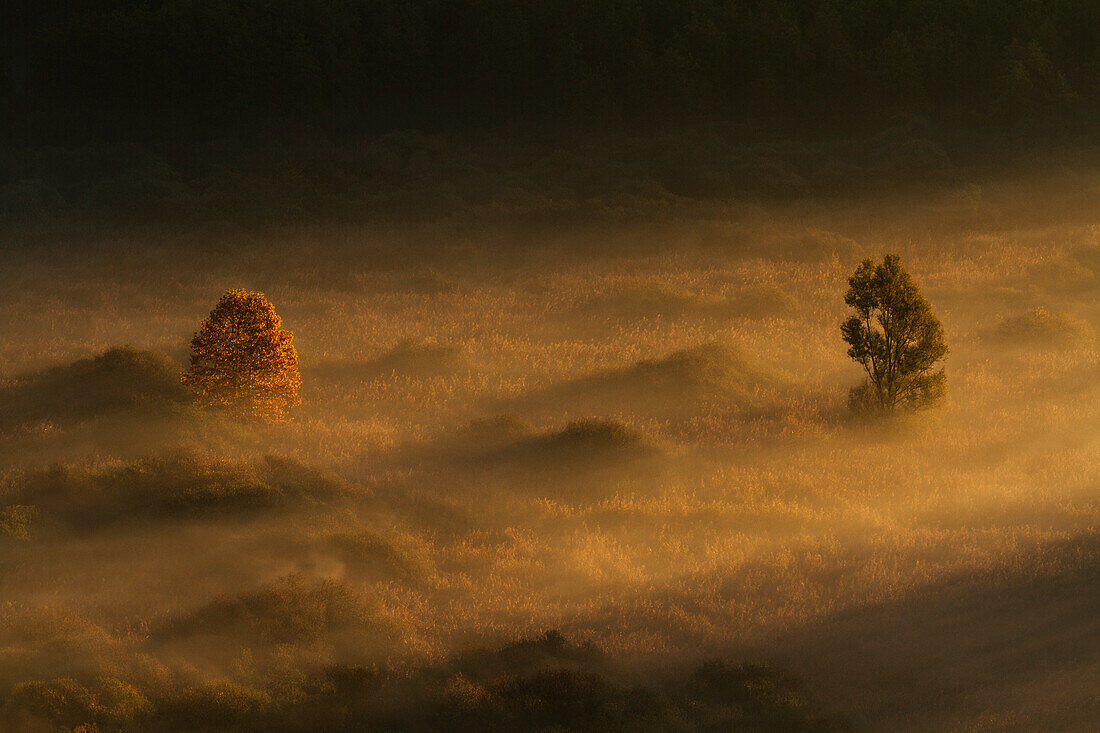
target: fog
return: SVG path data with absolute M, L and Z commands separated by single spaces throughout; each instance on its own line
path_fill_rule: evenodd
M 1083 170 L 1028 171 L 832 197 L 645 200 L 642 193 L 532 212 L 529 206 L 358 222 L 257 226 L 212 222 L 132 225 L 37 221 L 7 227 L 0 305 L 0 727 L 10 730 L 303 730 L 729 729 L 824 730 L 1085 729 L 1100 716 L 1100 542 L 1100 219 L 1100 178 Z M 848 413 L 847 392 L 864 377 L 839 338 L 847 279 L 860 260 L 898 252 L 946 328 L 948 400 L 927 411 L 869 422 Z M 194 405 L 179 380 L 191 335 L 223 292 L 235 286 L 265 292 L 293 334 L 302 370 L 302 404 L 285 424 L 249 424 Z

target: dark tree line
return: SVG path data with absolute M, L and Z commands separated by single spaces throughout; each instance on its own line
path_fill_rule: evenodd
M 1100 103 L 1100 4 L 1092 0 L 97 0 L 63 0 L 47 3 L 18 0 L 0 10 L 3 109 L 9 130 L 19 136 L 70 138 L 81 135 L 221 135 L 295 123 L 358 132 L 403 128 L 507 131 L 545 127 L 651 126 L 701 117 L 769 122 L 794 130 L 844 129 L 871 125 L 898 112 L 954 121 L 978 131 L 1039 129 L 1051 119 L 1087 127 Z

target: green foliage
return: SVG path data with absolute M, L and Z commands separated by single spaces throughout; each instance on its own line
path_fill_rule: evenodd
M 849 345 L 848 356 L 862 365 L 868 376 L 867 383 L 851 391 L 849 405 L 857 413 L 881 412 L 890 413 L 900 409 L 915 409 L 930 406 L 943 397 L 946 391 L 946 380 L 943 369 L 933 373 L 932 369 L 948 352 L 942 326 L 897 255 L 887 254 L 880 266 L 870 259 L 864 261 L 850 278 L 845 302 L 855 310 L 855 315 L 841 325 L 842 336 Z

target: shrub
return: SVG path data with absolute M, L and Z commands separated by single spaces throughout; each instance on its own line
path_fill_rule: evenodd
M 544 477 L 560 475 L 563 471 L 570 472 L 586 467 L 593 469 L 616 466 L 628 461 L 641 460 L 660 455 L 660 449 L 647 440 L 644 435 L 615 420 L 591 418 L 570 422 L 564 428 L 521 439 L 497 452 L 496 457 L 502 460 L 502 466 L 520 469 L 525 472 L 535 465 L 542 469 Z M 579 490 L 580 484 L 555 482 L 560 490 Z M 479 456 L 479 463 L 485 456 Z
M 187 688 L 166 702 L 158 713 L 158 722 L 165 724 L 162 730 L 234 731 L 245 730 L 266 730 L 266 716 L 270 713 L 273 701 L 268 693 L 249 686 L 226 680 L 215 680 Z
M 382 616 L 360 598 L 343 582 L 332 580 L 308 581 L 300 575 L 287 575 L 240 596 L 220 599 L 165 624 L 153 635 L 161 640 L 211 635 L 233 640 L 239 643 L 273 644 L 316 640 L 330 634 L 348 630 L 379 630 Z
M 46 421 L 64 423 L 80 422 L 107 413 L 121 412 L 156 413 L 176 409 L 188 400 L 187 391 L 180 385 L 178 366 L 164 354 L 126 346 L 111 349 L 96 357 L 17 378 L 7 385 L 0 388 L 0 429 Z
M 61 678 L 50 681 L 32 681 L 19 684 L 12 691 L 5 706 L 4 717 L 9 720 L 43 720 L 66 726 L 76 726 L 102 715 L 103 708 L 97 700 L 94 692 L 74 679 Z
M 12 691 L 4 708 L 6 720 L 45 721 L 75 730 L 98 731 L 97 724 L 105 724 L 108 730 L 140 730 L 143 722 L 154 710 L 150 701 L 132 685 L 112 677 L 101 677 L 88 684 L 69 678 L 59 678 L 48 681 L 32 681 L 19 684 Z
M 1069 346 L 1082 340 L 1088 336 L 1089 330 L 1086 324 L 1063 313 L 1042 308 L 1035 308 L 1025 313 L 1003 319 L 990 333 L 993 340 L 1008 345 L 1036 345 Z
M 52 469 L 15 474 L 0 483 L 0 490 L 11 504 L 0 515 L 0 531 L 18 536 L 39 513 L 46 524 L 59 522 L 70 527 L 88 530 L 125 522 L 213 515 L 222 516 L 231 512 L 252 512 L 333 500 L 343 495 L 345 487 L 314 469 L 287 458 L 269 456 L 254 464 L 214 458 L 195 453 L 182 452 L 168 455 L 147 457 L 133 462 L 117 464 L 95 471 L 57 466 Z

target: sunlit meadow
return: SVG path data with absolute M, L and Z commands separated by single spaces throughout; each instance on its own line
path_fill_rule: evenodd
M 709 658 L 777 665 L 806 681 L 817 703 L 859 727 L 887 730 L 1074 727 L 1097 715 L 1098 521 L 1100 517 L 1100 227 L 1095 179 L 925 189 L 902 199 L 869 197 L 810 205 L 663 202 L 638 222 L 619 215 L 588 224 L 516 226 L 506 216 L 274 229 L 261 235 L 228 227 L 186 233 L 160 229 L 17 229 L 22 248 L 6 256 L 0 300 L 0 507 L 0 685 L 4 691 L 32 680 L 84 680 L 85 691 L 56 692 L 64 726 L 95 715 L 103 730 L 132 726 L 156 709 L 182 710 L 205 694 L 245 720 L 257 711 L 308 706 L 317 669 L 414 670 L 445 663 L 457 653 L 559 630 L 572 643 L 599 646 L 626 679 L 690 668 Z M 114 378 L 87 360 L 124 345 L 168 355 L 156 368 L 175 376 L 186 364 L 188 339 L 225 289 L 262 290 L 293 332 L 302 370 L 302 404 L 289 422 L 270 426 L 242 424 L 176 400 L 88 399 Z M 862 258 L 898 252 L 947 329 L 949 398 L 934 409 L 890 420 L 864 421 L 847 413 L 847 392 L 863 378 L 839 339 L 847 278 Z M 467 702 L 486 692 L 459 674 L 440 693 Z M 41 714 L 25 687 L 8 701 L 8 716 Z M 1070 212 L 1054 205 L 1070 185 L 1077 188 Z M 255 611 L 273 593 L 280 611 Z

